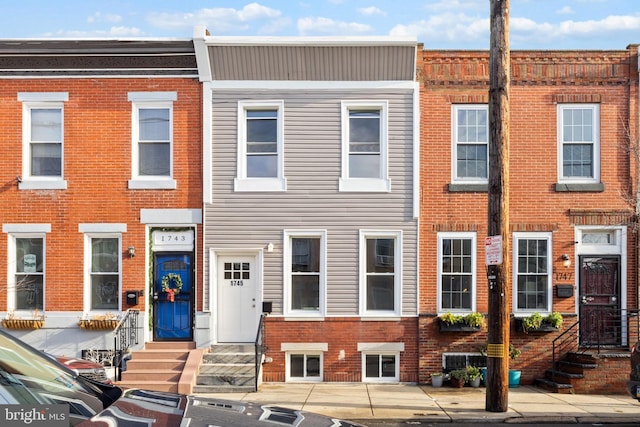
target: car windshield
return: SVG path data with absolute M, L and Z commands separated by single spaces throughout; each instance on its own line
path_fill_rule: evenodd
M 4 332 L 0 330 L 0 404 L 69 404 L 71 418 L 84 419 L 92 416 L 101 411 L 105 407 L 103 394 L 100 389 L 89 382 L 80 378 L 44 354 L 21 342 Z

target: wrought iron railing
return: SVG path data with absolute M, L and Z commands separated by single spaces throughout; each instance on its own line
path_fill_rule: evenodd
M 121 380 L 121 375 L 123 359 L 125 352 L 133 345 L 138 344 L 139 340 L 138 320 L 139 310 L 128 309 L 123 316 L 114 330 L 114 346 L 115 354 L 113 364 L 115 368 L 115 372 L 116 380 Z
M 640 318 L 638 309 L 613 309 L 609 307 L 597 307 L 588 307 L 592 315 L 582 317 L 553 340 L 552 353 L 552 380 L 554 380 L 558 362 L 564 358 L 568 353 L 574 353 L 583 354 L 589 352 L 595 352 L 599 354 L 605 349 L 616 348 L 620 349 L 623 344 L 627 346 L 633 345 L 640 337 Z
M 261 316 L 255 341 L 255 391 L 258 391 L 259 377 L 260 373 L 260 369 L 262 362 L 262 358 L 266 351 L 265 331 L 266 321 L 266 314 L 263 313 Z

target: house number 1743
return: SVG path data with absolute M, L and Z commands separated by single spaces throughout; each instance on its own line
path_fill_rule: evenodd
M 230 283 L 231 286 L 243 286 L 243 281 L 241 280 L 231 280 Z

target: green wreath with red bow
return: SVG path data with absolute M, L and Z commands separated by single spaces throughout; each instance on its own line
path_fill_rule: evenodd
M 167 300 L 173 302 L 175 299 L 175 295 L 179 294 L 183 286 L 183 282 L 180 275 L 175 273 L 168 273 L 162 277 L 161 283 L 163 292 L 167 293 Z M 175 287 L 171 287 L 172 284 Z

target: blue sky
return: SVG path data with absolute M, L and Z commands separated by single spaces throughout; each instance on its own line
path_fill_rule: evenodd
M 4 0 L 0 11 L 0 38 L 191 38 L 195 26 L 204 24 L 212 35 L 239 36 L 377 36 L 382 35 L 413 36 L 428 49 L 489 49 L 489 30 L 490 0 L 261 0 L 252 1 L 232 0 L 193 1 L 189 0 L 115 0 L 105 1 L 83 0 Z M 621 50 L 630 44 L 640 43 L 640 0 L 510 0 L 510 48 L 515 49 L 604 49 Z

